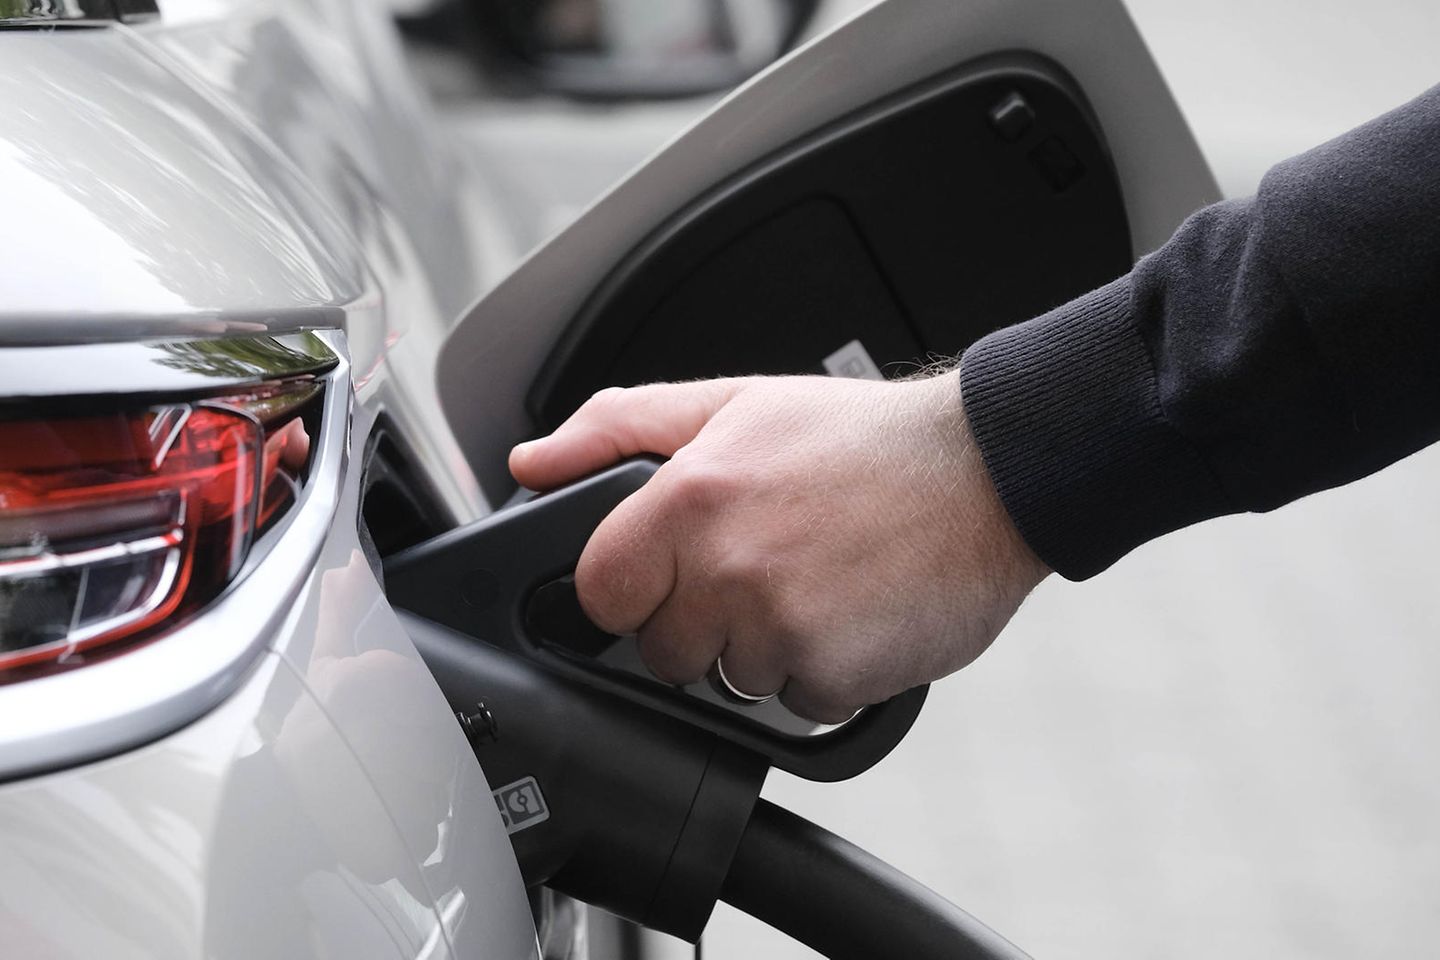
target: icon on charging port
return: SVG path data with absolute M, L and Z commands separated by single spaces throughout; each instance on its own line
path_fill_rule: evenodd
M 508 834 L 512 834 L 543 822 L 549 818 L 550 813 L 535 777 L 527 777 L 492 791 L 494 798 Z

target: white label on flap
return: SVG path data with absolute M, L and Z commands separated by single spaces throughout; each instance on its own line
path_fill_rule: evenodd
M 855 378 L 875 380 L 884 380 L 880 370 L 859 340 L 852 340 L 822 360 L 823 365 L 828 375 L 835 377 Z

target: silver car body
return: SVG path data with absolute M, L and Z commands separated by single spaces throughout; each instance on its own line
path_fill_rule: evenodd
M 0 764 L 11 777 L 112 752 L 99 762 L 14 779 L 0 788 L 0 919 L 5 956 L 176 958 L 206 956 L 526 957 L 536 950 L 530 910 L 484 778 L 435 685 L 390 610 L 358 540 L 359 457 L 376 416 L 386 415 L 405 435 L 456 518 L 474 517 L 485 507 L 438 414 L 431 371 L 444 328 L 484 277 L 454 156 L 439 144 L 404 70 L 395 34 L 378 9 L 345 3 L 170 3 L 162 21 L 145 26 L 0 33 L 4 245 L 15 255 L 2 278 L 5 383 L 85 362 L 103 342 L 321 329 L 347 358 L 332 396 L 329 445 L 335 489 L 317 484 L 278 543 L 213 610 L 160 641 L 102 665 L 0 689 Z
M 106 363 L 110 344 L 317 330 L 337 354 L 316 482 L 288 525 L 216 604 L 188 624 L 132 653 L 73 672 L 0 688 L 0 943 L 6 956 L 139 958 L 246 957 L 529 957 L 538 950 L 528 902 L 482 773 L 441 695 L 393 613 L 360 542 L 360 456 L 379 417 L 394 425 L 457 523 L 492 509 L 482 490 L 503 487 L 503 452 L 529 430 L 520 399 L 568 317 L 623 253 L 689 198 L 796 136 L 922 78 L 996 50 L 1034 50 L 1063 64 L 1086 92 L 1114 151 L 1138 253 L 1162 241 L 1188 211 L 1216 196 L 1214 181 L 1119 0 L 893 1 L 842 25 L 735 91 L 528 259 L 483 179 L 457 154 L 414 86 L 383 8 L 350 0 L 166 0 L 161 20 L 132 26 L 0 31 L 0 230 L 7 259 L 0 273 L 0 393 L 43 396 L 57 371 L 88 371 L 95 392 L 128 392 L 131 372 Z

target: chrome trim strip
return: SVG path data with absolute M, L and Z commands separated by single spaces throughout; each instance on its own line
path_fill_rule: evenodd
M 352 392 L 350 368 L 343 333 L 329 332 L 315 339 L 323 347 L 333 347 L 334 366 L 324 378 L 327 387 L 319 438 L 308 485 L 286 521 L 258 541 L 237 581 L 215 602 L 177 629 L 115 658 L 52 676 L 0 686 L 0 779 L 57 769 L 110 755 L 155 740 L 202 716 L 235 690 L 291 612 L 314 568 L 333 521 L 347 469 Z
M 119 22 L 137 22 L 159 17 L 158 0 L 0 0 L 0 26 L 86 25 Z
M 67 407 L 83 407 L 87 400 L 111 408 L 115 397 L 122 396 L 140 401 L 184 393 L 192 399 L 229 392 L 259 380 L 319 374 L 333 367 L 336 357 L 315 332 L 216 338 L 42 346 L 17 346 L 0 348 L 0 417 L 12 406 L 44 398 L 50 411 L 50 401 L 62 399 Z
M 173 547 L 179 544 L 182 535 L 178 527 L 167 533 L 133 541 L 115 543 L 105 546 L 63 553 L 47 552 L 31 557 L 0 562 L 0 581 L 47 574 L 55 571 L 141 556 Z
M 65 638 L 51 643 L 13 649 L 4 653 L 32 654 L 65 651 L 60 658 L 61 663 L 81 644 L 92 638 L 142 619 L 154 611 L 170 594 L 181 563 L 181 551 L 175 548 L 178 542 L 178 534 L 174 537 L 157 537 L 137 543 L 142 547 L 151 543 L 151 549 L 136 549 L 128 552 L 133 556 L 168 548 L 163 571 L 143 604 L 121 615 L 97 622 L 83 629 L 75 629 L 73 625 L 83 606 L 83 598 L 77 602 L 72 620 L 72 629 Z M 79 554 L 65 555 L 73 558 Z
M 165 566 L 150 594 L 140 606 L 124 614 L 94 623 L 88 627 L 80 630 L 73 629 L 64 642 L 65 646 L 74 648 L 88 640 L 142 619 L 156 610 L 170 595 L 181 564 L 181 552 L 178 547 L 178 534 L 165 558 Z M 76 617 L 82 611 L 82 604 L 77 602 Z M 169 538 L 151 538 L 157 540 L 169 540 Z

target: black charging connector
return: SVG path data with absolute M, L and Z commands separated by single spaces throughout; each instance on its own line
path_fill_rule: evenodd
M 385 563 L 387 592 L 413 640 L 464 727 L 492 789 L 527 886 L 543 885 L 647 927 L 697 942 L 720 896 L 837 960 L 890 956 L 1019 960 L 1024 954 L 942 898 L 837 838 L 757 799 L 770 766 L 821 782 L 855 776 L 883 758 L 909 730 L 926 695 L 921 687 L 866 709 L 845 725 L 808 736 L 783 732 L 654 680 L 617 672 L 594 655 L 613 641 L 584 621 L 568 576 L 596 524 L 660 469 L 655 461 L 633 460 L 405 550 Z
M 553 491 L 518 502 L 483 519 L 393 555 L 385 563 L 386 592 L 392 604 L 480 641 L 512 652 L 582 686 L 682 722 L 765 758 L 770 766 L 816 782 L 849 779 L 874 765 L 899 743 L 918 715 L 928 690 L 920 686 L 865 709 L 848 722 L 817 736 L 793 735 L 760 724 L 747 709 L 725 710 L 660 681 L 605 664 L 596 653 L 619 638 L 609 637 L 583 619 L 570 576 L 592 532 L 617 505 L 648 482 L 664 465 L 652 459 L 636 458 Z
M 542 884 L 639 924 L 695 942 L 700 937 L 720 892 L 769 766 L 764 759 L 712 734 L 558 676 L 525 659 L 417 617 L 401 614 L 407 629 L 450 702 L 462 711 L 482 705 L 492 719 L 471 741 L 499 803 L 504 804 L 507 787 L 533 780 L 534 793 L 523 794 L 527 817 L 506 811 L 512 842 L 527 885 Z

